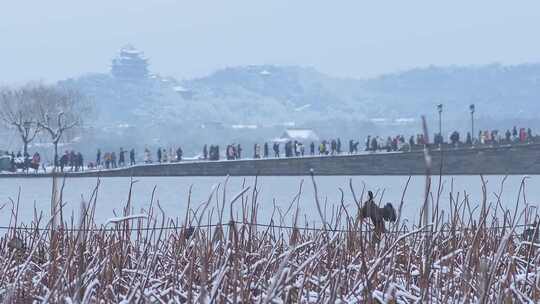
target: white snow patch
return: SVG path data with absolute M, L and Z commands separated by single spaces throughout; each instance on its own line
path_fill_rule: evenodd
M 294 109 L 294 111 L 299 112 L 309 108 L 310 106 L 311 108 L 311 104 L 306 104 L 304 105 Z
M 111 218 L 107 220 L 106 225 L 110 223 L 117 223 L 128 220 L 140 218 L 146 219 L 147 217 L 147 215 L 143 214 L 138 214 L 136 215 L 132 215 L 123 217 L 119 217 Z
M 239 124 L 235 125 L 230 126 L 234 129 L 256 129 L 259 127 L 256 125 L 248 125 Z

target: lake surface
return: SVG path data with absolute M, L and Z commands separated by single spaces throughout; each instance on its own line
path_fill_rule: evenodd
M 198 206 L 209 197 L 212 187 L 221 184 L 219 199 L 221 203 L 224 177 L 139 177 L 133 187 L 132 204 L 135 213 L 141 213 L 142 209 L 149 209 L 152 193 L 155 186 L 155 199 L 170 218 L 184 218 L 187 206 L 189 187 L 193 185 L 191 198 L 192 206 Z M 392 202 L 397 210 L 408 176 L 321 176 L 316 178 L 321 205 L 327 202 L 326 215 L 329 219 L 332 215 L 331 206 L 339 206 L 341 199 L 339 188 L 343 188 L 345 204 L 350 214 L 355 214 L 357 209 L 352 197 L 348 183 L 351 178 L 358 198 L 365 183 L 365 189 L 377 193 L 376 202 Z M 275 204 L 283 214 L 287 211 L 303 180 L 302 193 L 298 204 L 300 212 L 300 223 L 321 223 L 314 198 L 314 188 L 309 176 L 303 177 L 258 177 L 259 200 L 259 222 L 269 220 Z M 5 205 L 0 211 L 0 226 L 8 226 L 11 215 L 11 200 L 16 202 L 20 188 L 19 221 L 28 222 L 34 217 L 34 206 L 37 212 L 43 211 L 44 215 L 49 216 L 52 187 L 52 178 L 6 178 L 0 180 L 0 206 Z M 106 223 L 107 219 L 120 215 L 127 200 L 130 184 L 130 178 L 102 178 L 100 182 L 95 219 L 97 223 Z M 441 209 L 448 210 L 450 193 L 452 182 L 454 198 L 460 191 L 460 199 L 467 192 L 472 209 L 480 203 L 482 196 L 480 176 L 444 176 L 442 180 L 443 188 L 440 204 Z M 72 214 L 77 215 L 82 200 L 88 200 L 97 182 L 97 178 L 68 178 L 65 182 L 63 197 L 65 203 L 64 218 Z M 425 177 L 417 176 L 412 178 L 405 194 L 402 217 L 410 222 L 418 220 L 420 210 L 424 200 Z M 509 176 L 505 182 L 501 205 L 510 208 L 515 207 L 522 176 Z M 227 189 L 227 204 L 242 188 L 242 184 L 252 188 L 247 193 L 251 198 L 255 177 L 229 177 Z M 532 207 L 537 208 L 540 201 L 540 176 L 529 176 L 526 181 L 525 193 L 527 201 Z M 488 199 L 488 203 L 498 201 L 493 193 L 498 193 L 503 176 L 486 176 Z M 432 191 L 436 195 L 440 177 L 432 177 Z M 209 206 L 215 216 L 216 199 Z M 237 201 L 234 210 L 237 215 L 240 210 L 240 205 Z M 289 222 L 292 217 L 292 211 L 284 218 Z M 227 210 L 225 220 L 230 219 Z

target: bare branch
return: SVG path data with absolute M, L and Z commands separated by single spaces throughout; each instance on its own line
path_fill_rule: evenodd
M 0 124 L 4 125 L 7 128 L 12 128 L 20 135 L 24 148 L 26 153 L 28 144 L 34 140 L 39 133 L 41 129 L 37 123 L 38 119 L 37 102 L 32 93 L 35 88 L 28 86 L 20 88 L 4 88 L 0 89 Z

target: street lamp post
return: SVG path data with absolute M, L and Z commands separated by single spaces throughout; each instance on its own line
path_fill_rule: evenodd
M 31 126 L 31 122 L 29 121 L 24 121 L 23 126 L 27 135 L 29 132 L 29 130 Z
M 25 121 L 24 120 L 23 125 L 25 131 L 24 138 L 24 155 L 26 156 L 27 152 L 27 148 L 28 140 L 27 142 L 29 135 L 30 131 L 29 131 L 31 126 L 31 122 L 29 121 Z
M 471 142 L 474 146 L 474 118 L 475 106 L 476 105 L 472 104 L 469 106 L 471 117 Z
M 442 125 L 442 118 L 443 104 L 439 104 L 438 103 L 437 108 L 439 115 L 439 144 L 442 144 Z

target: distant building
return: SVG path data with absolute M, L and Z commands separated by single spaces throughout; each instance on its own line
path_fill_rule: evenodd
M 142 55 L 144 54 L 131 45 L 125 45 L 119 52 L 117 56 L 112 60 L 111 73 L 114 77 L 119 79 L 126 80 L 137 80 L 146 79 L 149 73 L 148 68 L 148 59 Z
M 317 134 L 311 129 L 305 129 L 295 128 L 293 129 L 289 129 L 285 130 L 285 131 L 279 139 L 279 141 L 297 140 L 298 141 L 303 142 L 314 141 L 319 141 L 319 138 Z

